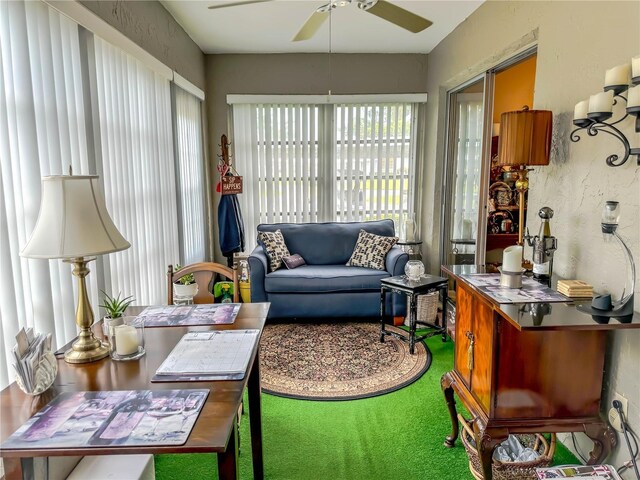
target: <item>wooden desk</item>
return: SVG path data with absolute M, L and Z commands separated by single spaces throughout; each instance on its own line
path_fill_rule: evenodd
M 3 459 L 7 480 L 23 479 L 23 471 L 28 471 L 34 457 L 120 454 L 217 453 L 219 479 L 238 479 L 238 435 L 236 417 L 246 386 L 249 393 L 249 413 L 254 479 L 263 479 L 263 462 L 260 395 L 259 344 L 254 348 L 244 379 L 236 381 L 177 383 L 149 383 L 155 371 L 184 334 L 190 331 L 237 329 L 263 329 L 269 308 L 269 303 L 243 304 L 234 324 L 205 327 L 166 327 L 145 329 L 146 355 L 137 361 L 125 362 L 114 362 L 109 358 L 86 364 L 68 364 L 62 359 L 58 360 L 59 371 L 54 386 L 40 397 L 30 397 L 24 394 L 14 382 L 0 393 L 0 442 L 4 442 L 11 434 L 59 393 L 78 391 L 201 388 L 210 389 L 210 393 L 186 443 L 180 446 L 159 446 L 64 449 L 39 449 L 1 450 L 0 455 Z M 143 307 L 138 307 L 130 313 L 139 313 Z
M 485 480 L 492 479 L 491 460 L 494 448 L 512 433 L 531 433 L 584 431 L 594 442 L 594 449 L 590 452 L 589 463 L 602 463 L 616 443 L 615 433 L 600 416 L 601 395 L 607 331 L 625 328 L 640 328 L 640 316 L 636 314 L 631 323 L 623 324 L 613 318 L 606 324 L 597 323 L 590 315 L 579 312 L 572 303 L 500 304 L 465 280 L 462 274 L 485 273 L 484 266 L 442 266 L 443 272 L 453 276 L 457 283 L 454 369 L 442 377 L 441 384 L 451 417 L 452 431 L 444 443 L 451 448 L 459 435 L 454 391 L 476 421 L 474 428 Z

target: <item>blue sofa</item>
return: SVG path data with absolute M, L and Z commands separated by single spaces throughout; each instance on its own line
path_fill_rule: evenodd
M 360 229 L 379 235 L 395 236 L 393 220 L 345 223 L 340 222 L 297 224 L 262 224 L 257 227 L 258 231 L 274 232 L 280 228 L 290 254 L 300 254 L 307 264 L 291 270 L 284 267 L 269 273 L 267 256 L 259 244 L 249 257 L 251 302 L 271 302 L 269 318 L 375 317 L 380 315 L 380 279 L 403 274 L 408 255 L 395 245 L 386 255 L 386 271 L 360 267 L 346 266 L 355 246 Z M 395 316 L 404 316 L 406 312 L 406 299 L 401 295 L 387 294 L 386 312 Z

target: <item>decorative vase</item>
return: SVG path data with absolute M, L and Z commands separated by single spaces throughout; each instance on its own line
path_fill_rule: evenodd
M 425 272 L 425 268 L 422 262 L 418 260 L 411 260 L 406 263 L 405 269 L 405 273 L 409 280 L 416 281 L 420 279 Z
M 407 242 L 414 242 L 416 238 L 416 225 L 413 213 L 407 213 L 404 217 L 403 221 L 401 225 L 400 234 L 401 239 Z

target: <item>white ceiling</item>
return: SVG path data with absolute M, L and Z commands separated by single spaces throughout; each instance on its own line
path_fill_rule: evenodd
M 317 7 L 326 4 L 328 0 L 281 0 L 210 10 L 209 5 L 227 3 L 221 0 L 161 0 L 161 2 L 205 53 L 301 53 L 328 52 L 330 40 L 332 53 L 428 53 L 444 38 L 482 4 L 484 0 L 414 0 L 392 1 L 397 5 L 432 21 L 433 25 L 420 33 L 414 34 L 361 10 L 354 4 L 333 10 L 331 22 L 327 21 L 312 39 L 299 42 L 290 41 Z

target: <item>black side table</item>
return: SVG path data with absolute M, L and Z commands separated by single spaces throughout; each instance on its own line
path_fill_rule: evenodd
M 386 278 L 381 280 L 381 326 L 380 341 L 383 342 L 386 335 L 392 335 L 405 341 L 409 340 L 409 348 L 410 354 L 413 354 L 416 341 L 420 341 L 426 338 L 437 335 L 442 335 L 442 341 L 446 342 L 446 303 L 448 287 L 448 282 L 446 278 L 428 275 L 424 275 L 418 280 L 409 280 L 406 275 L 403 275 Z M 409 299 L 409 313 L 410 324 L 408 337 L 385 330 L 385 293 L 388 291 L 406 295 Z M 417 297 L 423 295 L 431 293 L 436 291 L 440 292 L 442 300 L 442 322 L 436 317 L 435 323 L 423 322 L 417 320 Z M 424 325 L 432 330 L 423 335 L 416 338 L 415 333 L 417 324 Z

